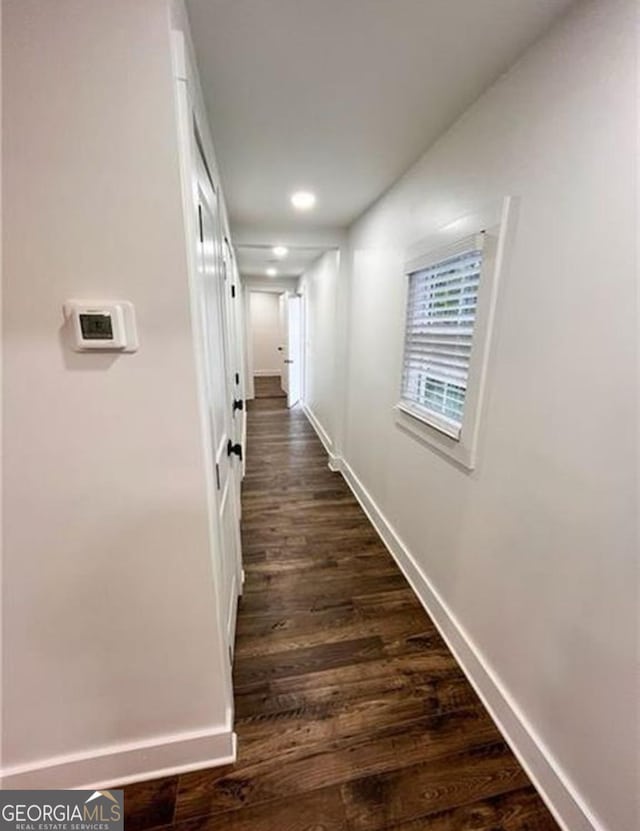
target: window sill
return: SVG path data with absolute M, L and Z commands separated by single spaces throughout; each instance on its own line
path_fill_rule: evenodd
M 473 455 L 463 438 L 461 430 L 456 426 L 446 424 L 443 419 L 442 425 L 433 423 L 421 414 L 419 415 L 403 404 L 399 404 L 394 407 L 395 421 L 397 426 L 404 431 L 435 451 L 440 455 L 452 460 L 457 466 L 466 471 L 471 471 L 474 467 Z
M 424 412 L 416 408 L 415 409 L 409 404 L 402 401 L 395 407 L 398 411 L 403 413 L 422 424 L 435 430 L 456 441 L 459 441 L 461 430 L 460 426 L 455 424 L 444 417 L 439 417 L 435 414 Z

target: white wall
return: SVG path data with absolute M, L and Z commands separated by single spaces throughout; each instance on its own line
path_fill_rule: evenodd
M 252 370 L 254 375 L 280 375 L 282 360 L 282 354 L 277 348 L 283 345 L 279 307 L 279 295 L 275 293 L 251 291 L 249 298 L 249 333 L 251 338 Z
M 329 251 L 319 258 L 300 279 L 300 290 L 304 297 L 304 355 L 305 367 L 304 390 L 304 404 L 325 436 L 325 440 L 332 448 L 336 430 L 336 418 L 338 406 L 336 384 L 336 347 L 338 335 L 337 305 L 339 270 L 339 251 Z
M 218 639 L 215 597 L 209 548 L 205 483 L 190 318 L 170 46 L 168 3 L 157 0 L 57 0 L 10 0 L 3 4 L 4 326 L 4 699 L 3 772 L 11 785 L 40 787 L 117 780 L 150 766 L 195 762 L 194 753 L 210 759 L 231 738 L 225 655 Z M 71 351 L 62 328 L 62 304 L 68 297 L 129 299 L 136 305 L 141 349 L 133 355 L 77 354 Z M 74 763 L 74 754 L 87 754 L 87 761 Z
M 398 551 L 404 543 L 418 567 L 417 583 L 429 603 L 448 615 L 470 657 L 468 669 L 487 683 L 486 694 L 512 708 L 529 735 L 514 733 L 521 752 L 536 743 L 552 766 L 534 771 L 572 830 L 595 827 L 621 831 L 638 827 L 634 804 L 637 787 L 637 471 L 635 230 L 636 8 L 632 0 L 581 3 L 491 88 L 351 230 L 350 315 L 345 361 L 349 371 L 344 455 L 378 521 L 385 516 Z M 434 230 L 508 194 L 521 197 L 514 244 L 501 292 L 476 471 L 467 474 L 399 428 L 392 418 L 399 388 L 403 325 L 403 264 L 408 248 Z M 324 319 L 332 301 L 309 292 L 311 320 Z M 310 376 L 318 378 L 327 359 L 312 351 Z

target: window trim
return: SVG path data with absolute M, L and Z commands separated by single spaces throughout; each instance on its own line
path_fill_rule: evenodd
M 463 218 L 449 224 L 413 248 L 412 255 L 404 267 L 405 289 L 404 315 L 402 329 L 400 379 L 404 360 L 408 293 L 411 274 L 456 254 L 470 250 L 477 245 L 481 234 L 482 261 L 462 423 L 461 427 L 447 421 L 446 417 L 413 407 L 410 402 L 402 399 L 402 385 L 398 402 L 394 408 L 395 421 L 398 427 L 447 458 L 451 459 L 465 470 L 473 470 L 476 464 L 482 405 L 487 379 L 489 358 L 500 274 L 502 270 L 508 238 L 511 234 L 513 198 L 507 197 L 501 203 L 477 214 Z
M 479 302 L 485 267 L 486 247 L 485 231 L 483 231 L 466 236 L 452 244 L 429 251 L 424 255 L 414 259 L 405 265 L 406 285 L 406 292 L 408 296 L 413 275 L 430 267 L 441 263 L 456 256 L 472 251 L 482 251 L 482 264 L 480 272 L 478 295 Z M 397 406 L 402 411 L 459 442 L 462 429 L 462 425 L 439 413 L 421 407 L 408 400 L 402 398 L 402 388 L 401 397 Z M 409 304 L 405 301 L 405 328 L 403 348 L 406 352 L 406 309 Z M 473 328 L 473 341 L 475 337 L 477 318 L 477 313 Z M 469 364 L 469 375 L 471 370 L 471 358 Z M 465 395 L 465 411 L 466 409 L 466 393 Z

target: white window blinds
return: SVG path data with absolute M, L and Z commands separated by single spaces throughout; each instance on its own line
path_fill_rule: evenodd
M 482 262 L 482 236 L 468 240 L 468 248 L 409 274 L 409 282 L 402 380 L 401 407 L 455 438 L 459 438 L 462 425 Z

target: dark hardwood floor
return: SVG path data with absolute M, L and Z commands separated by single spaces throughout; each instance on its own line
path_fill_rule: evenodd
M 271 398 L 282 398 L 286 397 L 286 393 L 282 389 L 280 376 L 254 376 L 254 394 L 256 399 Z
M 381 829 L 405 831 L 558 831 L 555 823 L 339 474 L 330 473 L 323 448 L 301 410 L 288 411 L 281 396 L 255 399 L 249 407 L 248 467 L 243 489 L 243 543 L 247 580 L 239 611 L 235 662 L 236 722 L 240 753 L 236 764 L 126 787 L 126 831 L 171 825 L 178 831 L 370 831 Z

